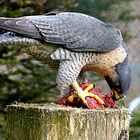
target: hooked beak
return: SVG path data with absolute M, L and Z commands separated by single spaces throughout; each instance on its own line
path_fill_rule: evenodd
M 113 90 L 112 91 L 112 98 L 115 102 L 116 101 L 120 99 L 124 98 L 124 95 L 118 93 L 117 91 Z

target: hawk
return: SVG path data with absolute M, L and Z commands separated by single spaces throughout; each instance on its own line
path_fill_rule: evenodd
M 73 86 L 77 94 L 82 100 L 86 104 L 87 103 L 86 98 L 89 94 L 81 89 L 78 84 L 77 79 L 78 75 L 86 71 L 92 71 L 104 77 L 108 84 L 112 92 L 113 99 L 117 100 L 124 97 L 127 93 L 130 86 L 131 76 L 131 70 L 128 59 L 128 53 L 127 48 L 124 42 L 120 31 L 111 25 L 103 22 L 93 17 L 81 13 L 69 12 L 52 13 L 54 12 L 43 15 L 25 16 L 24 17 L 12 18 L 0 17 L 0 44 L 7 45 L 12 44 L 17 44 L 24 48 L 27 53 L 32 55 L 35 59 L 39 60 L 53 68 L 59 69 L 58 70 L 56 81 L 59 89 L 62 95 L 64 95 L 66 90 L 69 86 Z

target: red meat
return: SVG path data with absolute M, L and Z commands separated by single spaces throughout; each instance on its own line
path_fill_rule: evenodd
M 115 101 L 113 101 L 112 96 L 111 94 L 105 94 L 107 95 L 102 94 L 102 92 L 100 88 L 93 88 L 89 91 L 92 93 L 98 96 L 99 98 L 100 96 L 100 99 L 104 101 L 104 104 L 100 104 L 96 99 L 90 97 L 86 97 L 87 103 L 87 107 L 90 109 L 97 109 L 112 108 L 117 108 L 117 105 Z M 80 98 L 76 97 L 78 96 L 74 97 L 73 101 L 69 101 L 68 97 L 69 98 L 73 93 L 74 95 L 73 91 L 72 93 L 69 93 L 69 95 L 63 97 L 58 100 L 58 104 L 67 106 L 78 107 L 83 107 L 83 108 L 85 107 L 83 103 Z M 86 79 L 85 82 L 81 83 L 80 86 L 83 90 L 87 88 L 89 84 L 89 83 Z

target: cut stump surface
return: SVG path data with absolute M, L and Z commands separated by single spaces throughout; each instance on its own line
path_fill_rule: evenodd
M 7 106 L 7 121 L 6 140 L 129 140 L 129 126 L 131 115 L 130 111 L 126 108 L 112 109 L 99 110 L 91 109 L 86 109 L 67 107 L 57 105 L 53 103 L 43 104 L 29 104 L 17 103 L 19 104 L 14 104 Z

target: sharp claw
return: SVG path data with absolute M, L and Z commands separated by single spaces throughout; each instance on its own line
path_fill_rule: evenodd
M 88 105 L 85 103 L 83 108 L 86 109 L 88 108 Z
M 83 97 L 81 95 L 80 97 L 84 104 L 84 105 L 88 105 L 87 104 L 86 96 L 84 94 Z

